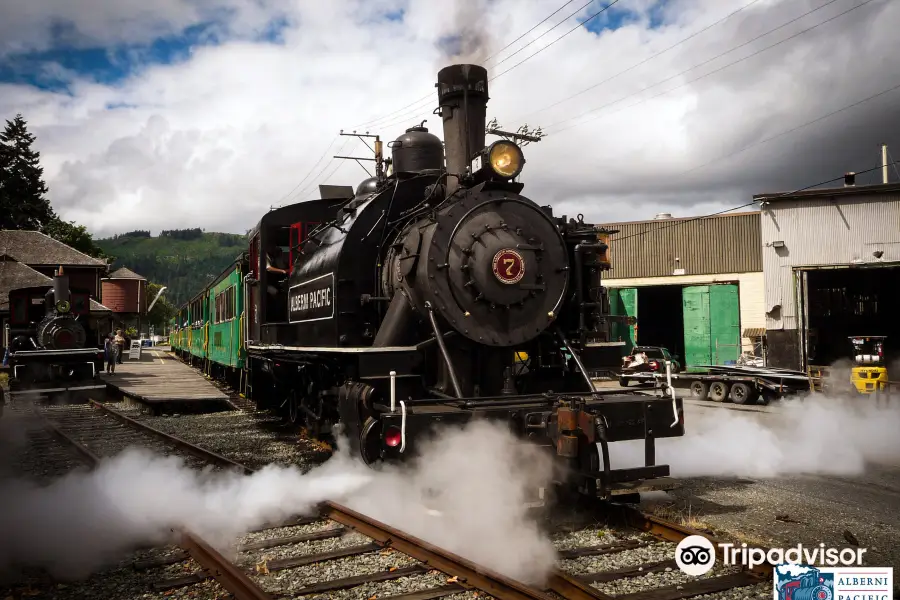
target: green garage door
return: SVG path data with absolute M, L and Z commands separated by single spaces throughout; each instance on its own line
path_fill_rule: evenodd
M 685 345 L 685 365 L 724 364 L 729 361 L 736 361 L 740 352 L 740 317 L 738 293 L 738 286 L 733 284 L 689 286 L 683 288 L 684 337 Z
M 638 290 L 634 288 L 609 288 L 610 314 L 618 316 L 631 316 L 637 318 L 637 296 Z M 613 322 L 611 329 L 611 341 L 625 341 L 626 345 L 623 350 L 626 353 L 630 353 L 631 349 L 637 342 L 637 333 L 636 326 L 621 322 Z

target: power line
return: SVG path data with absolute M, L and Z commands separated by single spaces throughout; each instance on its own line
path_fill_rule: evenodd
M 761 0 L 751 0 L 751 1 L 713 23 L 694 33 L 674 44 L 644 60 L 629 67 L 599 82 L 576 93 L 547 106 L 522 116 L 512 119 L 514 121 L 521 120 L 557 106 L 577 97 L 602 85 L 660 56 L 695 37 L 724 22 L 733 16 L 755 4 Z
M 523 38 L 560 11 L 568 5 L 572 3 L 575 0 L 568 0 L 553 12 L 514 40 L 490 56 L 482 60 L 481 62 L 485 63 L 501 53 L 508 48 Z M 568 17 L 560 22 L 562 22 L 568 19 Z M 586 5 L 585 6 L 590 5 L 590 2 Z
M 900 168 L 899 170 L 897 164 L 895 161 L 893 165 L 898 178 L 899 180 L 900 178 Z M 890 160 L 893 161 L 893 158 L 889 149 L 887 149 L 887 153 Z
M 539 50 L 508 69 L 490 79 L 492 81 L 516 68 L 586 24 L 610 8 L 621 0 L 613 0 L 609 4 L 579 23 L 574 27 Z M 431 92 L 429 94 L 387 115 L 361 123 L 355 127 L 374 127 L 378 122 L 390 118 L 395 118 L 404 111 L 418 105 L 422 105 L 424 101 L 432 97 Z M 545 32 L 515 52 L 498 62 L 494 66 L 501 64 L 548 33 L 591 4 L 595 0 L 591 0 L 577 10 Z M 489 60 L 510 46 L 536 28 L 574 0 L 569 0 L 543 20 L 483 62 Z M 380 124 L 379 127 L 386 127 L 391 125 Z M 416 109 L 411 112 L 417 112 L 421 109 Z
M 581 6 L 575 11 L 570 14 L 548 30 L 537 37 L 494 65 L 495 67 L 511 58 L 529 46 L 537 42 L 541 38 L 549 33 L 592 4 L 595 0 L 590 0 Z M 587 20 L 579 24 L 579 27 L 588 21 Z M 589 20 L 601 13 L 598 13 L 588 19 Z
M 314 170 L 318 165 L 324 159 L 328 152 L 340 136 L 336 136 L 329 144 L 328 146 L 316 163 L 312 166 L 303 178 L 293 189 L 280 199 L 275 203 L 280 206 L 283 201 L 291 196 L 298 189 Z
M 342 160 L 337 160 L 333 169 L 326 175 L 322 177 L 319 181 L 321 185 L 328 181 L 340 168 L 343 164 Z M 353 147 L 353 151 L 362 143 L 369 147 L 361 138 L 357 138 L 357 144 Z M 316 189 L 312 189 L 308 191 L 314 196 Z M 343 146 L 339 153 L 342 154 L 343 152 Z M 348 138 L 348 144 L 353 138 Z
M 618 110 L 613 113 L 628 109 L 676 90 L 717 73 L 795 38 L 849 13 L 870 3 L 875 0 L 864 0 L 863 2 L 837 15 L 754 52 L 748 55 L 670 89 L 644 99 Z M 548 128 L 568 121 L 572 121 L 620 102 L 682 75 L 757 40 L 786 26 L 795 21 L 838 0 L 829 0 L 829 2 L 798 17 L 780 26 L 716 56 L 677 74 L 642 89 L 599 107 L 584 112 L 579 115 L 550 124 Z M 598 116 L 594 118 L 559 129 L 553 132 L 557 134 L 574 127 L 595 120 Z
M 900 89 L 900 83 L 891 88 L 877 93 L 859 101 L 841 108 L 816 119 L 752 144 L 730 154 L 693 168 L 676 176 L 683 176 L 699 169 L 704 168 L 743 152 L 753 147 L 791 133 L 812 124 L 849 109 L 860 105 L 868 101 L 896 90 Z M 715 216 L 752 205 L 756 201 L 752 202 L 700 217 L 676 222 L 681 223 Z M 843 178 L 838 178 L 782 194 L 773 198 L 796 193 L 808 189 L 836 181 Z M 856 174 L 862 174 L 877 170 L 873 168 Z M 625 239 L 643 233 L 616 239 L 618 240 Z M 898 169 L 895 161 L 894 168 Z
M 321 178 L 326 169 L 336 160 L 333 156 L 322 168 L 309 184 L 305 186 L 299 191 L 292 195 L 292 198 L 299 198 L 310 190 L 311 186 L 315 186 L 317 182 L 322 180 Z M 348 137 L 341 146 L 337 152 L 340 154 L 343 153 L 346 146 L 353 138 Z
M 355 126 L 357 128 L 369 126 L 370 128 L 380 121 L 395 117 L 404 111 L 414 106 L 422 104 L 424 101 L 432 98 L 433 94 L 432 92 L 415 101 L 383 116 L 368 120 Z M 575 0 L 569 0 L 561 6 L 527 31 L 505 46 L 500 50 L 482 61 L 486 62 L 493 58 L 517 42 Z M 590 1 L 572 14 L 575 14 L 593 2 L 593 0 Z M 554 28 L 572 16 L 569 16 L 554 27 Z M 538 39 L 547 33 L 546 32 L 537 38 Z M 534 42 L 529 42 L 525 47 Z
M 547 49 L 576 30 L 580 28 L 619 2 L 621 0 L 613 0 L 609 4 L 583 21 L 578 23 L 577 25 L 536 52 L 497 75 L 488 80 L 493 81 L 511 71 Z
M 687 174 L 716 163 L 741 153 L 754 147 L 781 137 L 845 111 L 856 107 L 876 98 L 900 89 L 900 82 L 892 87 L 840 108 L 822 116 L 782 132 L 748 145 L 740 149 L 679 174 L 683 176 Z
M 610 237 L 610 243 L 645 235 L 649 233 L 654 233 L 663 229 L 713 217 L 753 205 L 759 201 L 764 201 L 773 200 L 781 197 L 793 195 L 806 190 L 843 180 L 844 176 L 842 176 L 772 196 L 769 196 L 737 206 L 713 213 L 691 218 L 679 220 L 673 223 L 668 223 L 652 229 L 622 237 Z M 883 163 L 877 166 L 863 171 L 854 172 L 858 175 L 869 173 L 883 168 Z M 895 162 L 890 164 L 898 164 Z

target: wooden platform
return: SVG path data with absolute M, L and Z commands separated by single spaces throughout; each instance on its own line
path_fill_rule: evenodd
M 183 363 L 171 354 L 159 348 L 142 348 L 141 359 L 129 359 L 127 350 L 122 363 L 116 365 L 115 374 L 103 373 L 102 376 L 111 392 L 151 405 L 167 403 L 192 404 L 217 404 L 230 405 L 229 396 L 220 390 L 198 371 Z

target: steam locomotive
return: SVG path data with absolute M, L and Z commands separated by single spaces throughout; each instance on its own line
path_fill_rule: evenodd
M 87 323 L 90 309 L 90 296 L 88 290 L 70 289 L 68 279 L 61 266 L 53 278 L 52 286 L 42 286 L 14 289 L 9 292 L 9 350 L 8 359 L 10 368 L 9 393 L 10 399 L 28 396 L 64 397 L 68 399 L 78 399 L 106 388 L 105 383 L 97 376 L 102 370 L 104 361 L 103 350 L 89 344 L 92 334 Z
M 243 393 L 260 407 L 281 411 L 315 435 L 324 435 L 340 422 L 354 452 L 368 464 L 397 460 L 416 453 L 417 443 L 431 429 L 484 418 L 504 423 L 519 435 L 548 448 L 568 470 L 571 484 L 581 493 L 603 497 L 666 487 L 669 466 L 655 464 L 655 439 L 685 434 L 681 399 L 595 391 L 590 374 L 605 365 L 616 369 L 622 344 L 610 340 L 609 302 L 600 274 L 609 267 L 608 232 L 577 218 L 560 217 L 521 193 L 525 185 L 516 181 L 526 161 L 515 134 L 486 145 L 487 70 L 479 66 L 458 63 L 439 70 L 437 88 L 444 143 L 422 126 L 410 128 L 390 145 L 392 173 L 364 180 L 355 191 L 271 210 L 251 232 L 248 251 L 178 312 L 171 341 L 176 353 L 222 373 L 237 374 Z M 608 458 L 610 442 L 645 440 L 645 466 L 613 469 Z M 375 144 L 377 164 L 382 165 L 380 141 Z M 277 266 L 279 255 L 285 256 L 284 269 Z
M 834 595 L 832 574 L 823 574 L 813 566 L 808 572 L 778 587 L 778 600 L 832 600 Z

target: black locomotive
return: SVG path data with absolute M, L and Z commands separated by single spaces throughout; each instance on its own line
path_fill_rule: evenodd
M 90 309 L 90 296 L 88 290 L 70 289 L 69 280 L 60 267 L 53 279 L 52 286 L 41 286 L 15 289 L 9 292 L 9 351 L 8 358 L 10 369 L 9 392 L 12 399 L 25 396 L 73 399 L 81 399 L 105 389 L 106 385 L 98 376 L 103 367 L 103 350 L 88 342 L 96 337 L 88 324 Z
M 610 341 L 608 300 L 600 275 L 609 268 L 606 232 L 580 218 L 569 219 L 521 194 L 524 185 L 515 181 L 526 161 L 520 146 L 506 138 L 486 146 L 485 116 L 488 96 L 487 70 L 475 65 L 451 65 L 438 72 L 437 90 L 445 144 L 423 127 L 413 127 L 392 144 L 392 173 L 365 180 L 352 197 L 329 198 L 297 204 L 268 213 L 251 233 L 244 289 L 245 393 L 260 405 L 288 411 L 303 420 L 311 432 L 324 434 L 340 421 L 354 449 L 367 463 L 403 458 L 416 451 L 416 439 L 430 428 L 466 422 L 475 417 L 502 421 L 520 435 L 545 446 L 570 468 L 571 481 L 583 494 L 606 496 L 662 487 L 670 467 L 655 464 L 654 439 L 684 435 L 682 401 L 629 393 L 598 393 L 589 378 L 592 370 L 619 364 L 621 344 Z M 608 456 L 609 442 L 645 439 L 645 466 L 613 469 Z M 286 247 L 290 277 L 279 285 L 274 268 L 276 246 Z

